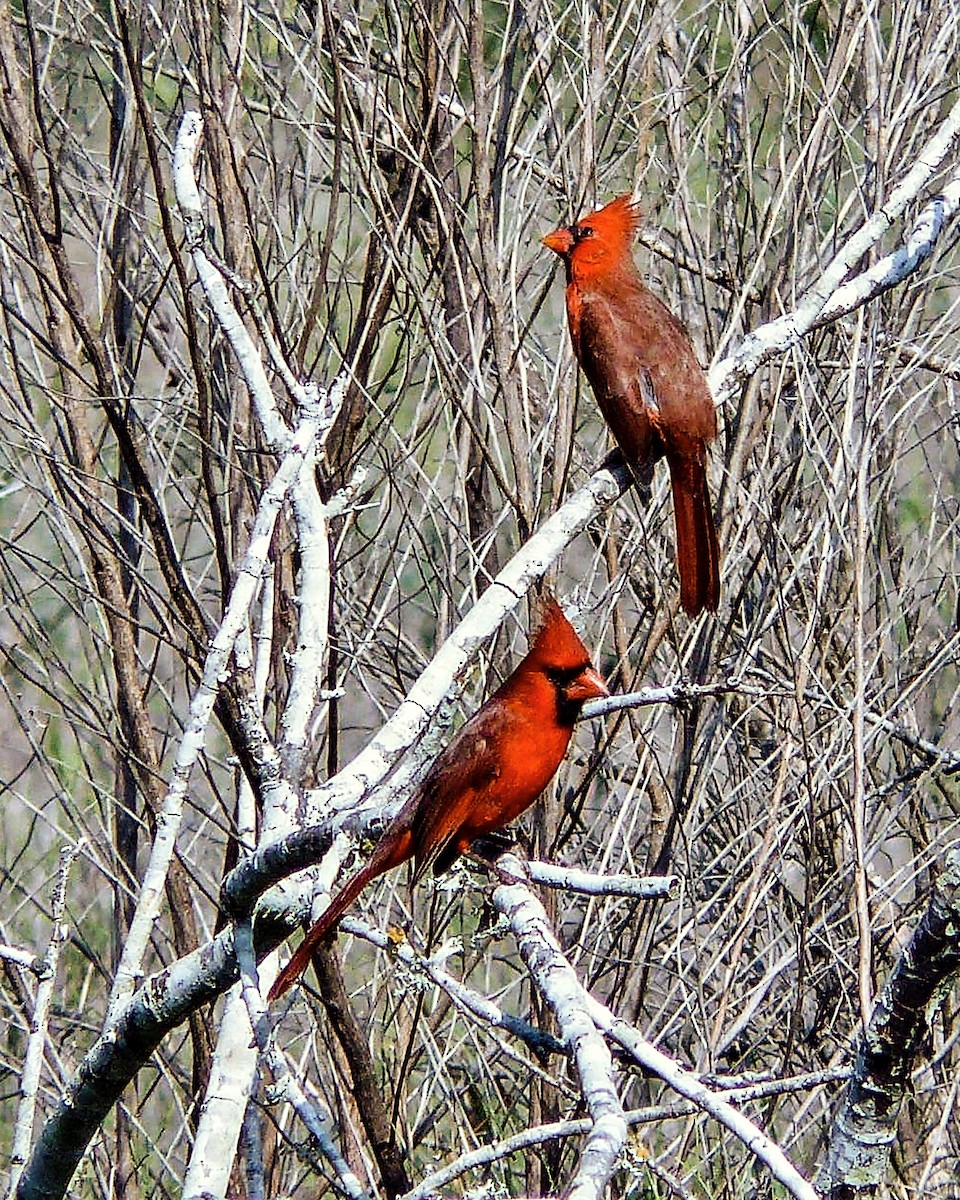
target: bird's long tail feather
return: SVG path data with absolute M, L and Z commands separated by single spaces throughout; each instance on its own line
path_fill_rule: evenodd
M 681 605 L 689 615 L 695 616 L 705 609 L 714 612 L 718 609 L 720 589 L 719 550 L 717 534 L 709 495 L 705 464 L 693 458 L 668 455 L 674 503 L 677 544 L 677 558 L 681 589 Z
M 393 828 L 378 844 L 368 862 L 351 877 L 309 931 L 293 956 L 277 977 L 268 994 L 268 1001 L 272 1001 L 285 993 L 306 969 L 315 950 L 334 927 L 365 886 L 375 878 L 409 858 L 412 852 L 412 841 L 409 830 Z

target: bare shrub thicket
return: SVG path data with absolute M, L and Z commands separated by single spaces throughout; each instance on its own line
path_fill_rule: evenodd
M 329 514 L 329 623 L 307 753 L 280 756 L 295 787 L 331 780 L 380 728 L 493 577 L 597 467 L 610 442 L 570 352 L 555 264 L 538 237 L 617 193 L 635 188 L 647 213 L 637 256 L 653 287 L 687 323 L 723 403 L 710 469 L 721 529 L 724 592 L 716 620 L 678 613 L 671 498 L 662 466 L 650 495 L 609 500 L 557 559 L 554 579 L 615 691 L 680 681 L 727 682 L 731 690 L 684 705 L 635 708 L 582 725 L 555 786 L 523 823 L 532 856 L 605 874 L 674 871 L 681 890 L 665 901 L 543 892 L 547 914 L 581 982 L 612 1011 L 713 1086 L 780 1080 L 743 1107 L 809 1176 L 822 1158 L 846 1069 L 878 988 L 917 921 L 958 827 L 960 443 L 955 145 L 960 13 L 953 0 L 852 5 L 457 3 L 94 5 L 3 2 L 0 455 L 2 994 L 3 1148 L 10 1152 L 38 980 L 23 965 L 48 949 L 62 844 L 80 846 L 63 876 L 65 936 L 46 1019 L 33 1137 L 134 981 L 112 988 L 206 653 L 282 452 L 251 407 L 249 386 L 196 281 L 170 179 L 173 142 L 187 108 L 206 120 L 198 169 L 211 259 L 247 287 L 232 294 L 259 347 L 253 309 L 301 380 L 348 383 L 315 476 Z M 329 1111 L 340 1171 L 398 1195 L 469 1152 L 586 1111 L 574 1062 L 471 1015 L 429 976 L 361 937 L 341 936 L 321 968 L 294 996 L 276 1036 L 305 1095 Z M 264 732 L 281 743 L 304 610 L 304 526 L 290 507 L 278 526 L 196 766 L 142 967 L 148 975 L 202 947 L 221 929 L 220 880 L 256 838 L 243 778 L 264 802 L 262 763 L 251 749 L 249 697 L 261 696 Z M 196 1135 L 212 1069 L 234 1093 L 218 1004 L 209 996 L 171 1031 L 104 1117 L 74 1187 L 85 1195 L 175 1194 L 212 1153 Z M 457 980 L 549 1034 L 558 1031 L 510 936 L 493 931 L 487 878 L 469 868 L 409 896 L 401 870 L 368 893 L 358 910 L 377 930 L 398 923 Z M 612 1073 L 625 1109 L 675 1104 L 633 1131 L 614 1178 L 616 1194 L 740 1195 L 767 1177 L 748 1151 L 622 1054 Z M 937 1017 L 902 1118 L 888 1181 L 893 1195 L 947 1195 L 958 1153 L 956 998 Z M 745 337 L 795 307 L 941 135 L 947 147 L 842 273 L 904 275 L 869 303 L 848 305 L 740 374 L 725 369 Z M 331 1171 L 286 1100 L 267 1091 L 268 1071 L 247 1116 L 232 1179 L 207 1190 L 319 1188 Z M 447 1190 L 488 1181 L 512 1194 L 553 1194 L 578 1174 L 580 1127 L 464 1173 Z M 470 712 L 524 650 L 522 603 L 463 677 L 457 719 Z M 917 260 L 887 264 L 941 191 L 947 228 L 919 226 Z M 229 1171 L 239 1125 L 215 1142 Z M 286 417 L 293 401 L 275 370 L 270 377 Z

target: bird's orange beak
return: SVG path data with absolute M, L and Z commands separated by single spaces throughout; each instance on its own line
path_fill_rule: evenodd
M 574 246 L 574 239 L 568 228 L 561 227 L 541 239 L 542 243 L 551 250 L 561 256 L 568 254 Z
M 611 695 L 603 679 L 594 667 L 588 666 L 564 689 L 564 694 L 567 699 L 573 701 L 585 701 L 596 698 L 602 698 Z

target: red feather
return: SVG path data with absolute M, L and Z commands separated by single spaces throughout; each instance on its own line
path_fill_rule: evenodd
M 271 988 L 269 1000 L 282 995 L 305 969 L 317 945 L 330 933 L 347 908 L 371 880 L 412 857 L 415 862 L 414 883 L 430 868 L 441 874 L 480 836 L 500 829 L 529 807 L 552 779 L 567 750 L 576 719 L 585 700 L 608 695 L 604 682 L 592 665 L 587 650 L 555 600 L 549 598 L 529 652 L 506 681 L 468 721 L 431 766 L 420 787 L 405 804 L 367 861 L 330 903 Z
M 670 470 L 674 504 L 682 607 L 691 615 L 718 608 L 720 591 L 719 547 L 707 482 L 707 447 L 716 435 L 716 412 L 709 387 L 686 328 L 644 284 L 630 251 L 640 216 L 632 197 L 623 195 L 596 212 L 550 234 L 542 241 L 563 259 L 567 273 L 566 306 L 574 352 L 590 384 L 606 422 L 638 478 L 648 479 L 654 463 L 665 455 Z

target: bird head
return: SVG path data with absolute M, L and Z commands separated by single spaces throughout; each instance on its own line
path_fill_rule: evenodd
M 542 239 L 542 243 L 563 259 L 567 269 L 568 279 L 597 274 L 630 258 L 630 248 L 641 219 L 639 209 L 630 194 L 616 198 L 604 207 L 568 226 L 559 228 Z
M 555 689 L 561 723 L 572 725 L 576 720 L 583 704 L 590 699 L 608 696 L 609 692 L 601 676 L 592 664 L 589 652 L 569 622 L 555 598 L 548 596 L 543 605 L 540 623 L 527 656 L 527 662 L 535 670 L 543 674 Z

